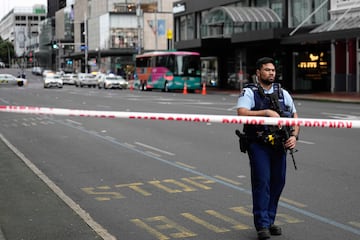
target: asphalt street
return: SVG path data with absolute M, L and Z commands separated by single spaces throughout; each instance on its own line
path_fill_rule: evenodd
M 100 118 L 0 113 L 1 154 L 9 161 L 2 161 L 0 178 L 7 183 L 2 185 L 1 206 L 0 225 L 5 239 L 143 239 L 147 240 L 158 239 L 257 239 L 252 223 L 249 169 L 247 156 L 240 153 L 237 138 L 234 133 L 237 125 Z M 359 196 L 359 168 L 358 129 L 340 129 L 302 128 L 295 156 L 299 168 L 296 172 L 289 157 L 287 183 L 280 205 L 277 223 L 283 227 L 284 234 L 273 239 L 317 239 L 358 239 L 360 235 Z M 62 89 L 42 89 L 41 78 L 29 75 L 29 86 L 22 88 L 0 88 L 0 105 L 19 105 L 94 110 L 138 112 L 157 112 L 235 115 L 237 94 L 192 94 L 132 91 L 128 90 L 104 90 L 66 86 Z M 359 104 L 297 100 L 296 104 L 300 117 L 336 119 L 360 119 Z M 16 223 L 29 223 L 21 235 Z M 26 235 L 25 230 L 45 236 Z M 45 176 L 47 184 L 38 176 Z

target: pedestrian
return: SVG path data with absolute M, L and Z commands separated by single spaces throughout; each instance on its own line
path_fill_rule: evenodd
M 299 127 L 287 128 L 288 137 L 286 140 L 281 133 L 285 130 L 285 126 L 254 125 L 244 125 L 244 130 L 247 141 L 247 152 L 250 160 L 254 223 L 259 240 L 270 239 L 271 235 L 282 235 L 282 229 L 278 226 L 274 224 L 277 211 L 278 203 L 280 196 L 285 185 L 287 149 L 294 149 L 298 139 Z M 272 58 L 262 57 L 256 63 L 256 76 L 259 81 L 255 84 L 248 84 L 243 90 L 238 100 L 237 107 L 238 116 L 271 117 L 290 117 L 297 118 L 298 116 L 293 100 L 287 90 L 281 88 L 280 84 L 274 82 L 276 73 L 274 60 Z M 277 103 L 277 108 L 273 105 Z

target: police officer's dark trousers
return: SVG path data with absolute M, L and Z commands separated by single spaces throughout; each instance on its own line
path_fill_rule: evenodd
M 285 185 L 286 169 L 286 153 L 283 148 L 274 148 L 273 146 L 255 142 L 251 142 L 248 151 L 250 161 L 253 205 L 254 224 L 257 230 L 261 228 L 268 228 L 274 223 L 279 199 Z

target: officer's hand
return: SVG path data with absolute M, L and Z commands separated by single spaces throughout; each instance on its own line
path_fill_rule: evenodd
M 295 136 L 290 136 L 289 140 L 288 138 L 287 141 L 285 143 L 285 148 L 290 149 L 294 149 L 296 145 L 296 141 L 297 141 Z
M 280 117 L 280 115 L 275 111 L 270 109 L 266 109 L 265 112 L 265 116 L 270 117 Z

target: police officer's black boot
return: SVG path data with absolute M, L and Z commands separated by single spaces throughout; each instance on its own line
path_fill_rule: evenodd
M 257 231 L 258 240 L 263 240 L 270 239 L 271 235 L 269 229 L 267 228 L 262 228 Z

